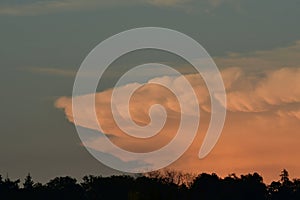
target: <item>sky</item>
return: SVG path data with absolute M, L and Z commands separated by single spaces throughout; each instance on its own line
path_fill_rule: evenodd
M 0 83 L 1 93 L 0 174 L 15 178 L 23 178 L 30 172 L 35 180 L 44 182 L 56 176 L 70 175 L 79 179 L 87 174 L 104 175 L 119 174 L 121 173 L 108 167 L 93 158 L 81 143 L 72 120 L 71 97 L 76 73 L 87 54 L 100 42 L 113 35 L 132 28 L 152 26 L 174 29 L 188 35 L 200 43 L 212 57 L 220 70 L 223 78 L 227 95 L 227 116 L 221 136 L 213 150 L 206 158 L 199 160 L 197 156 L 209 122 L 210 110 L 207 90 L 203 81 L 196 79 L 191 70 L 183 74 L 197 91 L 201 113 L 201 123 L 195 140 L 186 153 L 170 167 L 180 170 L 189 170 L 193 172 L 215 172 L 222 176 L 232 173 L 247 173 L 256 171 L 263 175 L 266 181 L 277 180 L 279 172 L 284 168 L 288 169 L 292 177 L 300 177 L 299 145 L 300 139 L 300 51 L 299 2 L 290 0 L 286 1 L 274 0 L 259 1 L 233 0 L 182 0 L 122 0 L 103 1 L 89 0 L 30 0 L 26 1 L 14 0 L 0 0 Z M 178 119 L 176 100 L 162 88 L 149 84 L 139 91 L 131 106 L 133 118 L 143 124 L 149 122 L 146 108 L 153 104 L 153 99 L 166 105 L 167 110 L 174 111 L 159 138 L 154 137 L 152 141 L 143 143 L 124 137 L 105 111 L 112 85 L 119 73 L 138 63 L 156 61 L 173 65 L 178 68 L 185 65 L 184 61 L 166 52 L 153 51 L 135 52 L 116 61 L 106 76 L 105 80 L 99 84 L 96 96 L 96 105 L 103 115 L 98 114 L 98 121 L 105 120 L 103 132 L 115 135 L 112 141 L 126 149 L 139 152 L 152 150 L 164 145 L 170 138 L 176 128 L 171 124 Z M 180 87 L 180 78 L 169 76 L 168 81 L 176 87 Z M 76 125 L 95 131 L 96 129 L 87 122 L 79 121 Z M 88 147 L 98 150 L 97 139 L 88 144 Z M 166 79 L 156 75 L 153 79 L 161 81 Z M 160 99 L 159 93 L 166 93 L 165 99 Z M 120 86 L 119 90 L 126 90 L 125 86 Z

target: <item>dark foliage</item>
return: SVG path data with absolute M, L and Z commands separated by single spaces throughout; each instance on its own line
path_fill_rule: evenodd
M 280 175 L 280 180 L 274 181 L 269 185 L 264 184 L 263 179 L 260 175 L 256 173 L 238 176 L 231 174 L 224 178 L 221 178 L 215 174 L 210 174 L 202 173 L 197 176 L 169 170 L 161 172 L 154 172 L 141 175 L 137 177 L 129 176 L 113 176 L 109 177 L 93 176 L 85 176 L 80 183 L 75 179 L 67 176 L 54 178 L 46 184 L 34 183 L 29 173 L 25 178 L 23 183 L 23 187 L 20 187 L 20 180 L 3 179 L 0 174 L 0 199 L 53 199 L 57 200 L 64 199 L 80 199 L 85 200 L 118 199 L 141 200 L 185 200 L 189 199 L 218 200 L 300 200 L 300 179 L 290 180 L 287 170 L 283 170 Z

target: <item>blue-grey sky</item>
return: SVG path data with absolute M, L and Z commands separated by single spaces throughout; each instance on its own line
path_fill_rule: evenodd
M 300 2 L 291 0 L 268 0 L 264 1 L 256 0 L 249 1 L 243 0 L 205 0 L 201 1 L 193 0 L 119 0 L 106 1 L 86 0 L 0 0 L 0 87 L 1 91 L 0 118 L 1 122 L 0 143 L 0 174 L 4 175 L 8 174 L 11 178 L 24 177 L 29 171 L 37 181 L 45 181 L 58 175 L 69 175 L 79 178 L 86 174 L 100 174 L 107 175 L 115 172 L 97 161 L 81 146 L 73 124 L 66 121 L 64 112 L 54 107 L 55 100 L 62 96 L 71 96 L 74 79 L 74 75 L 85 57 L 97 44 L 110 36 L 131 28 L 150 26 L 155 26 L 173 29 L 184 33 L 195 39 L 206 48 L 210 55 L 221 60 L 234 53 L 248 57 L 261 55 L 252 52 L 266 52 L 281 48 L 288 48 L 300 40 L 300 28 L 299 24 L 300 14 Z M 225 64 L 218 67 L 226 68 Z

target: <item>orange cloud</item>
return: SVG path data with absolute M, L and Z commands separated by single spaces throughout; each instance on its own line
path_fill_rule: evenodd
M 281 68 L 281 69 L 270 71 L 264 73 L 259 76 L 255 75 L 249 75 L 245 73 L 244 74 L 240 73 L 236 81 L 232 82 L 230 88 L 228 88 L 227 97 L 227 109 L 231 111 L 254 112 L 262 112 L 271 111 L 275 109 L 283 109 L 290 104 L 296 103 L 300 103 L 300 88 L 294 86 L 300 85 L 300 68 Z
M 232 67 L 225 69 L 221 72 L 227 92 L 227 108 L 228 112 L 225 126 L 220 139 L 213 151 L 204 160 L 199 160 L 198 153 L 210 120 L 210 99 L 207 89 L 203 80 L 199 79 L 199 75 L 191 74 L 186 76 L 196 93 L 201 111 L 201 120 L 196 139 L 185 154 L 170 167 L 182 170 L 190 170 L 194 172 L 216 172 L 222 175 L 226 175 L 232 172 L 245 173 L 252 171 L 257 171 L 261 173 L 269 180 L 274 178 L 282 168 L 288 168 L 292 173 L 300 177 L 300 163 L 298 157 L 300 150 L 300 137 L 299 133 L 300 127 L 300 86 L 300 68 L 284 68 L 272 70 L 267 70 L 258 74 L 246 72 L 243 68 Z M 96 110 L 101 129 L 91 121 L 86 107 L 81 108 L 82 118 L 78 119 L 76 125 L 99 131 L 109 136 L 112 142 L 124 149 L 135 152 L 148 152 L 160 148 L 168 143 L 174 136 L 177 130 L 180 119 L 180 106 L 174 94 L 164 87 L 154 84 L 150 81 L 135 92 L 130 102 L 130 111 L 132 119 L 138 124 L 144 126 L 150 122 L 149 109 L 153 104 L 161 104 L 166 110 L 168 117 L 163 129 L 156 135 L 148 139 L 138 139 L 127 135 L 116 125 L 111 112 L 110 105 L 112 90 L 107 90 L 96 94 Z M 63 109 L 68 120 L 73 123 L 72 108 L 72 99 L 68 97 L 61 97 L 54 103 L 57 108 Z M 181 77 L 156 77 L 155 82 L 163 82 L 170 87 L 181 89 Z M 95 139 L 84 142 L 88 147 L 97 150 L 101 150 L 100 141 Z M 189 105 L 189 94 L 185 94 L 184 87 L 181 94 L 186 96 L 186 104 Z M 125 92 L 132 84 L 116 88 Z M 184 114 L 193 116 L 193 104 L 189 112 Z M 84 100 L 85 96 L 74 97 Z M 122 109 L 122 100 L 118 102 Z

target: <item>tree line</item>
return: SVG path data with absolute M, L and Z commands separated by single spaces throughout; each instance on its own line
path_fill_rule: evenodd
M 0 175 L 0 199 L 33 199 L 58 200 L 62 199 L 81 200 L 123 199 L 134 200 L 192 200 L 196 199 L 207 200 L 294 200 L 300 200 L 300 179 L 296 179 L 290 180 L 288 171 L 284 169 L 280 174 L 280 180 L 274 181 L 269 185 L 264 184 L 262 176 L 257 173 L 248 174 L 239 176 L 232 174 L 222 178 L 214 173 L 211 174 L 203 173 L 197 175 L 170 170 L 158 171 L 133 176 L 125 175 L 105 177 L 92 175 L 86 176 L 79 182 L 74 178 L 67 176 L 54 178 L 47 183 L 43 184 L 33 181 L 29 173 L 21 184 L 20 180 L 12 180 L 8 177 L 4 178 Z

